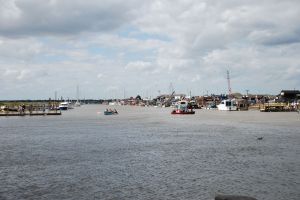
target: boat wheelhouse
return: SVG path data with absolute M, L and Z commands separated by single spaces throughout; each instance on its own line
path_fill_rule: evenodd
M 235 100 L 233 99 L 225 99 L 227 100 L 222 100 L 220 104 L 218 105 L 217 106 L 218 110 L 225 111 L 236 111 L 237 109 L 237 105 Z

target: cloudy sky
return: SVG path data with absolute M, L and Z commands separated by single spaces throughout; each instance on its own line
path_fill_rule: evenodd
M 191 91 L 193 95 L 202 95 L 208 93 L 227 93 L 226 69 L 230 71 L 232 90 L 236 92 L 265 93 L 277 94 L 282 89 L 300 89 L 300 0 L 294 0 L 202 0 L 59 0 L 0 0 L 0 99 L 34 99 L 54 97 L 55 90 L 59 96 L 72 98 L 76 97 L 76 86 L 79 85 L 81 98 L 96 98 L 123 97 L 125 91 L 126 97 L 139 95 L 156 97 L 159 93 L 169 93 L 172 87 L 178 93 L 186 93 Z

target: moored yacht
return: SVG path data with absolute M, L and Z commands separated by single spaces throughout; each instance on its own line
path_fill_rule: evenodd
M 62 110 L 67 110 L 68 108 L 69 102 L 61 102 L 59 105 L 59 109 Z
M 73 108 L 73 107 L 71 103 L 66 101 L 65 102 L 61 102 L 59 105 L 59 109 L 62 110 L 74 109 Z
M 218 105 L 217 106 L 218 110 L 227 111 L 236 111 L 237 109 L 237 105 L 235 100 L 231 99 L 225 99 L 227 100 L 222 100 L 220 104 Z

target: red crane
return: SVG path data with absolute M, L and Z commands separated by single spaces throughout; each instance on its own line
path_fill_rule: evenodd
M 229 70 L 227 70 L 227 75 L 228 89 L 228 96 L 231 100 L 232 96 L 232 92 L 230 83 L 230 79 Z

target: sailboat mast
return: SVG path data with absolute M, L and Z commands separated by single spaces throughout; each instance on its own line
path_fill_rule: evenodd
M 75 106 L 79 107 L 80 106 L 79 97 L 79 87 L 77 84 L 76 90 L 76 94 L 77 98 L 76 96 L 77 99 L 75 103 Z

